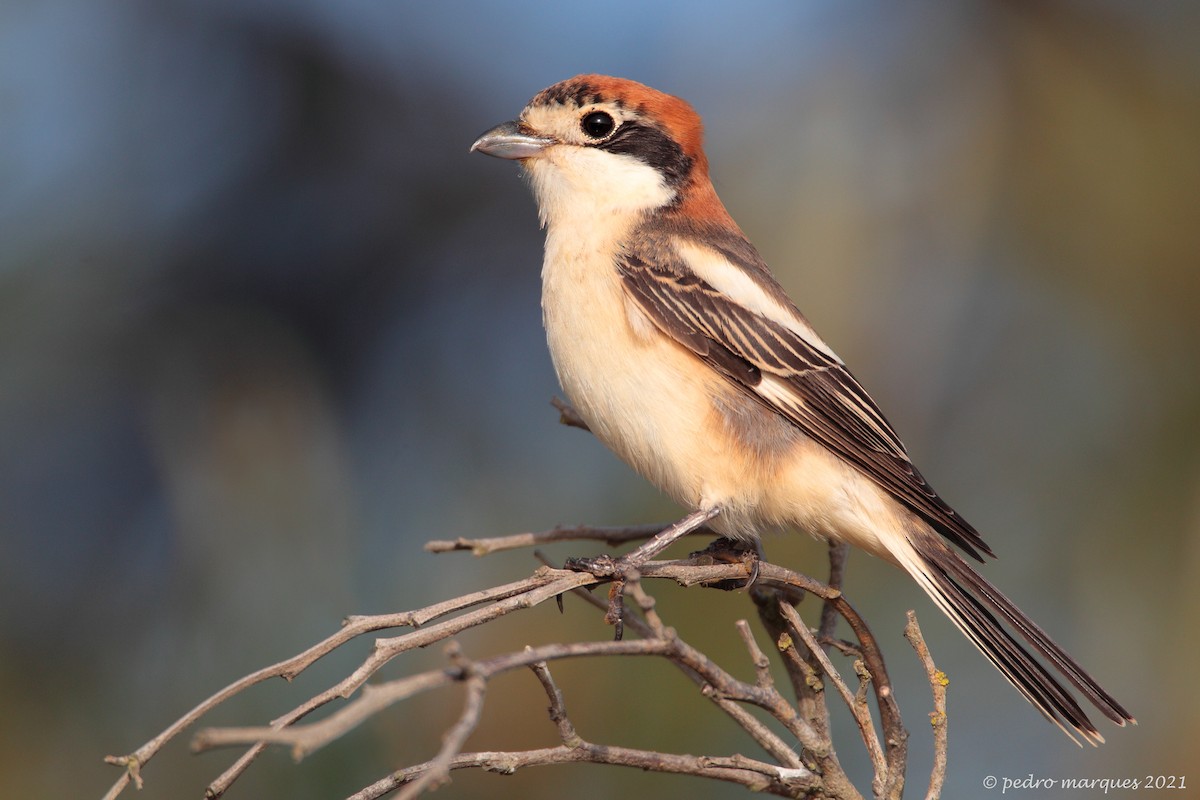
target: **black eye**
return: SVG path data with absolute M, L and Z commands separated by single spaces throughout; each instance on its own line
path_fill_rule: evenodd
M 601 139 L 609 135 L 613 130 L 615 126 L 615 122 L 612 116 L 606 112 L 596 111 L 588 114 L 581 120 L 581 127 L 583 131 L 589 138 L 596 139 Z

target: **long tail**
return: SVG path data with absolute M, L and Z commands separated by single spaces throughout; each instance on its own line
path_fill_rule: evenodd
M 937 605 L 973 643 L 1025 697 L 1030 703 L 1078 744 L 1075 733 L 1094 746 L 1105 740 L 1071 694 L 997 619 L 997 614 L 1054 668 L 1106 716 L 1119 726 L 1137 721 L 1035 623 L 955 552 L 939 541 L 921 541 L 906 541 L 902 551 L 892 553 Z

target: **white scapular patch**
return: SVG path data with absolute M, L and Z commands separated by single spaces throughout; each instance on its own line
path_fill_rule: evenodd
M 697 275 L 714 288 L 749 310 L 793 330 L 811 345 L 840 363 L 840 359 L 807 322 L 790 308 L 773 297 L 746 271 L 734 265 L 714 250 L 688 242 L 676 243 L 677 252 Z

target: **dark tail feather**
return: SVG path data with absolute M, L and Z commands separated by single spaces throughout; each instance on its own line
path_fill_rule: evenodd
M 901 555 L 899 560 L 940 608 L 1032 704 L 1073 739 L 1072 729 L 1093 745 L 1103 742 L 1103 738 L 1073 697 L 1052 674 L 1023 647 L 999 622 L 993 612 L 1009 623 L 1016 632 L 1107 717 L 1120 726 L 1136 721 L 1082 667 L 1006 597 L 953 551 L 939 543 L 932 546 L 913 545 L 911 553 Z

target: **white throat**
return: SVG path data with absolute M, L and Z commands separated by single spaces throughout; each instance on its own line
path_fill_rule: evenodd
M 675 197 L 675 192 L 667 186 L 661 173 L 633 156 L 577 146 L 556 145 L 539 156 L 526 162 L 525 166 L 538 206 L 542 225 L 553 228 L 565 224 L 595 224 L 597 217 L 612 216 L 632 218 L 670 203 Z

